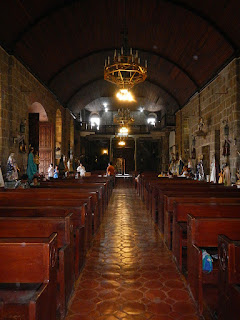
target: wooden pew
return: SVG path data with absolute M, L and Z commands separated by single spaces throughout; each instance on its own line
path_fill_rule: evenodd
M 9 205 L 0 207 L 0 218 L 5 216 L 10 217 L 57 217 L 66 218 L 70 213 L 71 219 L 71 224 L 73 224 L 74 246 L 74 255 L 75 259 L 74 261 L 75 275 L 75 279 L 77 279 L 82 268 L 84 264 L 84 261 L 87 250 L 84 243 L 85 236 L 84 235 L 85 229 L 84 225 L 85 213 L 84 205 L 83 207 L 67 207 L 63 206 L 59 207 L 55 206 L 47 206 L 39 207 L 31 206 L 25 207 L 26 204 L 22 204 L 22 206 L 18 207 L 9 206 Z
M 38 194 L 38 196 L 34 194 L 34 198 L 29 198 L 26 202 L 26 193 L 20 192 L 14 194 L 14 198 L 11 193 L 5 193 L 4 195 L 0 194 L 0 204 L 3 208 L 3 206 L 17 206 L 26 207 L 26 203 L 28 206 L 41 207 L 49 206 L 54 207 L 54 206 L 69 207 L 79 207 L 83 208 L 87 202 L 87 208 L 85 216 L 85 232 L 84 234 L 85 238 L 84 242 L 86 251 L 90 248 L 92 240 L 92 215 L 93 217 L 92 210 L 92 197 L 86 194 L 83 199 L 74 199 L 70 197 L 66 199 L 58 199 L 62 197 L 60 192 L 56 197 L 57 199 L 51 199 L 55 197 L 53 196 L 48 198 L 45 194 L 42 195 Z M 83 213 L 79 212 L 79 216 Z
M 0 254 L 1 258 L 0 269 L 0 301 L 2 301 L 1 313 L 3 319 L 55 320 L 56 318 L 56 303 L 57 281 L 57 235 L 53 234 L 48 238 L 0 238 Z
M 158 178 L 158 180 L 149 181 L 148 194 L 148 204 L 150 212 L 152 216 L 155 216 L 155 212 L 156 212 L 158 208 L 158 204 L 160 199 L 158 199 L 160 195 L 159 194 L 159 188 L 164 187 L 165 191 L 167 187 L 175 187 L 177 188 L 178 186 L 185 187 L 193 186 L 194 187 L 202 187 L 200 186 L 206 187 L 210 185 L 206 183 L 201 181 L 197 181 L 189 179 L 179 177 L 177 178 Z
M 207 274 L 202 271 L 202 249 L 206 249 L 210 254 L 217 253 L 218 243 L 218 235 L 223 233 L 230 238 L 238 238 L 240 231 L 240 218 L 225 218 L 195 217 L 191 215 L 188 215 L 187 230 L 188 237 L 187 242 L 187 255 L 188 283 L 189 289 L 198 306 L 199 313 L 202 314 L 203 310 L 203 301 L 206 301 L 205 296 L 212 309 L 217 309 L 217 299 L 218 290 L 217 286 L 218 282 L 218 261 L 214 262 L 212 272 Z M 212 293 L 208 295 L 208 289 Z M 210 299 L 215 297 L 216 301 Z
M 219 285 L 218 308 L 218 319 L 221 320 L 226 320 L 224 319 L 233 320 L 239 318 L 240 312 L 240 248 L 240 240 L 235 241 L 230 239 L 224 235 L 218 235 L 218 244 L 219 266 Z M 240 239 L 240 233 L 238 238 Z
M 217 217 L 215 218 L 224 217 L 240 217 L 240 199 L 238 203 L 234 203 L 234 199 L 227 199 L 226 203 L 223 198 L 215 198 L 215 200 L 211 198 L 207 199 L 200 203 L 179 203 L 175 202 L 173 214 L 173 219 L 172 250 L 173 257 L 180 271 L 182 272 L 183 262 L 183 258 L 186 258 L 186 251 L 182 249 L 187 246 L 187 218 L 188 214 L 192 214 L 195 217 Z M 186 262 L 185 265 L 186 268 Z
M 76 188 L 81 189 L 85 189 L 85 191 L 94 191 L 99 193 L 99 199 L 102 203 L 103 210 L 106 209 L 107 205 L 107 199 L 108 197 L 107 188 L 106 184 L 100 183 L 102 184 L 94 183 L 86 183 L 80 182 L 76 179 L 77 180 L 66 180 L 50 181 L 42 182 L 38 188 L 47 188 L 51 187 L 58 188 L 72 188 L 70 189 Z
M 58 309 L 62 318 L 65 316 L 68 302 L 70 298 L 74 285 L 75 278 L 74 275 L 74 247 L 73 230 L 72 213 L 63 218 L 59 217 L 0 217 L 0 236 L 4 238 L 40 237 L 47 237 L 53 233 L 57 233 L 57 244 L 59 261 L 58 259 L 58 281 L 59 285 L 58 304 Z M 4 215 L 8 214 L 7 208 Z
M 196 191 L 196 189 L 192 190 L 188 190 L 187 195 L 185 194 L 186 188 L 185 191 L 175 191 L 173 194 L 172 191 L 164 193 L 164 220 L 163 218 L 164 226 L 164 240 L 168 247 L 171 248 L 172 240 L 171 232 L 172 230 L 172 225 L 174 206 L 175 203 L 204 203 L 221 202 L 232 203 L 232 202 L 236 203 L 240 202 L 239 192 L 229 192 L 223 191 L 219 192 L 214 190 L 207 190 L 205 189 Z
M 101 221 L 101 217 L 103 216 L 103 204 L 99 196 L 98 191 L 92 190 L 87 190 L 79 188 L 66 188 L 68 187 L 62 188 L 44 188 L 43 189 L 39 188 L 25 189 L 8 190 L 3 193 L 0 192 L 0 199 L 6 198 L 10 197 L 5 194 L 14 193 L 14 198 L 19 198 L 23 195 L 30 197 L 34 197 L 36 199 L 59 199 L 63 200 L 64 199 L 68 200 L 73 199 L 86 200 L 88 197 L 90 200 L 91 212 L 92 216 L 90 218 L 90 211 L 88 219 L 90 219 L 92 223 L 91 229 L 94 228 L 91 232 L 95 233 L 99 226 Z

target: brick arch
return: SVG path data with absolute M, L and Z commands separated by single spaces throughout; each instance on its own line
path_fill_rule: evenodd
M 45 109 L 42 105 L 41 103 L 37 102 L 33 102 L 28 108 L 28 113 L 38 113 L 39 115 L 39 121 L 42 122 L 48 122 L 48 117 L 47 113 Z

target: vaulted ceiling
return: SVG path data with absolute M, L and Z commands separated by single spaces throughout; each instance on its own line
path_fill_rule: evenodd
M 120 49 L 122 42 L 121 34 L 124 24 L 124 0 L 90 0 L 86 1 L 74 0 L 9 0 L 0 2 L 0 41 L 4 49 L 18 58 L 57 96 L 61 103 L 76 113 L 86 106 L 93 110 L 106 99 L 113 101 L 112 97 L 115 95 L 116 87 L 103 80 L 103 65 L 107 56 L 112 56 L 115 48 Z M 139 50 L 141 59 L 148 59 L 148 75 L 146 83 L 136 86 L 133 90 L 139 104 L 152 111 L 163 110 L 172 113 L 182 107 L 196 91 L 200 90 L 230 60 L 239 55 L 240 41 L 240 0 L 126 0 L 126 20 L 129 44 L 132 48 Z

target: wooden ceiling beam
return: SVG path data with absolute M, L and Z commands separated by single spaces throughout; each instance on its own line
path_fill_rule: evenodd
M 214 30 L 220 34 L 233 49 L 235 52 L 238 51 L 238 47 L 236 43 L 231 39 L 225 31 L 220 28 L 216 22 L 199 10 L 196 9 L 192 7 L 184 2 L 177 0 L 162 0 L 160 1 L 170 3 L 172 4 L 186 10 L 190 12 L 194 15 L 199 17 L 210 25 Z M 22 30 L 18 33 L 15 39 L 14 39 L 11 44 L 12 50 L 14 53 L 17 43 L 21 41 L 24 36 L 34 28 L 37 24 L 46 19 L 49 18 L 56 13 L 81 1 L 79 0 L 68 0 L 62 4 L 56 6 L 56 7 L 52 8 L 39 17 L 34 20 L 30 23 Z
M 141 48 L 133 48 L 133 50 L 138 50 L 140 54 L 142 52 L 147 54 L 156 56 L 166 61 L 171 64 L 175 67 L 186 76 L 187 76 L 197 89 L 199 88 L 199 85 L 194 77 L 180 65 L 168 57 L 160 53 L 143 49 Z M 48 82 L 48 86 L 51 87 L 51 83 L 57 78 L 57 76 L 64 72 L 66 69 L 70 67 L 76 63 L 80 62 L 80 61 L 92 56 L 96 54 L 101 54 L 110 51 L 115 52 L 113 51 L 117 48 L 108 48 L 106 49 L 93 51 L 83 56 L 77 58 L 67 64 L 58 70 L 55 74 L 51 76 L 50 80 Z M 120 50 L 120 47 L 116 49 Z

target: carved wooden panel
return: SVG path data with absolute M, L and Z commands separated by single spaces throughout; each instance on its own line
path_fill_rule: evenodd
M 49 164 L 53 162 L 53 125 L 47 122 L 40 122 L 39 125 L 39 157 L 40 157 L 39 174 L 43 172 L 46 176 L 49 165 Z

